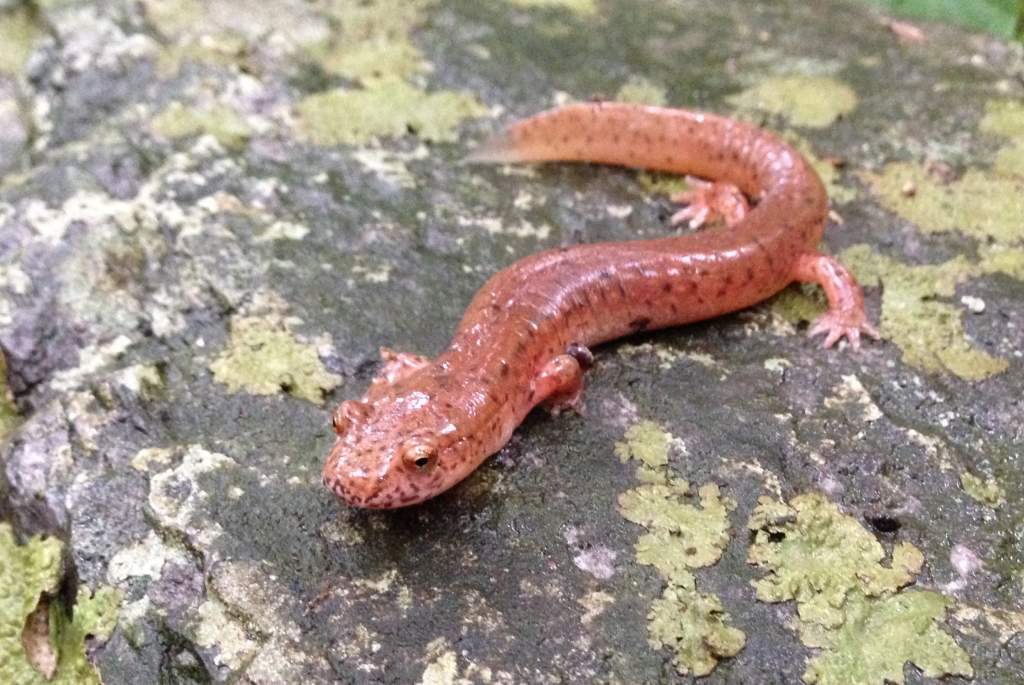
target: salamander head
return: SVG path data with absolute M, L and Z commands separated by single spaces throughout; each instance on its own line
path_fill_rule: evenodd
M 371 402 L 350 400 L 341 403 L 331 419 L 338 436 L 323 469 L 323 483 L 350 506 L 379 509 L 396 508 L 419 503 L 444 491 L 462 479 L 473 467 L 463 464 L 456 451 L 460 436 L 454 421 L 438 412 L 439 405 L 429 393 L 415 389 L 393 392 Z

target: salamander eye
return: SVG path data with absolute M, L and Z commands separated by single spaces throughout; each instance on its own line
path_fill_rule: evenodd
M 371 406 L 364 402 L 353 400 L 346 400 L 341 403 L 332 415 L 332 426 L 337 434 L 341 436 L 353 426 L 357 422 L 366 418 L 370 414 Z
M 429 469 L 436 463 L 437 451 L 437 447 L 429 443 L 421 442 L 408 443 L 401 448 L 401 456 L 403 463 L 408 467 L 420 471 L 425 471 Z

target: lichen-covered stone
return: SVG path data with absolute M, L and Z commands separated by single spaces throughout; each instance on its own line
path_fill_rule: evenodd
M 274 394 L 282 391 L 317 404 L 322 404 L 324 393 L 331 391 L 341 382 L 341 377 L 326 370 L 313 347 L 300 343 L 275 320 L 252 317 L 240 317 L 232 320 L 229 347 L 210 364 L 215 380 L 225 384 L 230 392 L 244 391 L 260 395 Z
M 756 538 L 749 550 L 748 561 L 770 571 L 769 575 L 755 583 L 758 599 L 770 602 L 797 600 L 799 615 L 804 621 L 834 627 L 844 623 L 844 603 L 852 591 L 872 596 L 895 591 L 911 582 L 923 563 L 921 552 L 908 543 L 894 547 L 890 564 L 883 567 L 884 551 L 880 543 L 853 518 L 842 514 L 835 505 L 819 495 L 811 494 L 795 497 L 787 506 L 763 497 L 747 526 L 756 532 Z
M 831 124 L 839 117 L 850 113 L 857 105 L 858 100 L 855 91 L 848 85 L 830 77 L 797 75 L 770 78 L 761 81 L 757 85 L 729 98 L 730 103 L 741 110 L 759 110 L 783 116 L 793 125 L 798 127 L 823 128 Z
M 857 653 L 857 631 L 902 606 L 918 619 L 892 622 L 897 635 L 945 633 L 968 655 L 977 682 L 1021 682 L 1024 551 L 1020 546 L 1023 251 L 1015 202 L 1021 171 L 1021 48 L 929 24 L 927 44 L 904 46 L 856 3 L 651 1 L 605 0 L 222 0 L 0 1 L 0 349 L 7 367 L 0 388 L 0 514 L 24 540 L 67 539 L 64 560 L 94 595 L 82 594 L 71 641 L 109 630 L 117 591 L 119 621 L 107 640 L 86 640 L 104 683 L 203 682 L 678 683 L 710 670 L 701 682 L 798 682 L 813 662 L 831 680 L 891 677 L 905 660 L 936 671 L 966 672 L 955 649 L 936 662 L 898 649 Z M 379 346 L 433 356 L 446 345 L 471 295 L 495 271 L 528 254 L 568 244 L 664 235 L 683 178 L 590 166 L 478 167 L 459 163 L 472 147 L 513 119 L 566 101 L 618 97 L 735 115 L 772 129 L 807 155 L 828 186 L 834 209 L 823 246 L 856 271 L 885 340 L 853 350 L 822 350 L 799 333 L 824 305 L 817 288 L 791 288 L 771 303 L 721 318 L 600 347 L 585 384 L 583 416 L 532 414 L 504 449 L 451 492 L 409 511 L 370 513 L 343 508 L 320 483 L 322 461 L 333 440 L 328 409 L 362 393 L 379 366 Z M 771 570 L 746 563 L 752 533 L 732 524 L 752 518 L 789 536 L 795 496 L 823 492 L 817 516 L 826 533 L 792 528 L 793 545 Z M 749 583 L 778 576 L 840 626 L 803 621 L 798 634 L 827 631 L 814 648 L 794 639 L 790 605 L 758 601 Z M 37 668 L 58 670 L 60 654 L 85 655 L 81 647 L 55 649 L 46 624 L 57 601 L 33 613 L 27 636 Z M 839 574 L 793 561 L 818 554 L 835 560 Z M 834 542 L 837 529 L 853 541 L 846 557 Z
M 100 588 L 95 594 L 81 587 L 73 608 L 66 607 L 56 600 L 65 573 L 63 544 L 55 538 L 41 539 L 34 538 L 21 545 L 16 542 L 10 525 L 0 522 L 0 659 L 0 681 L 20 685 L 101 683 L 100 677 L 86 655 L 87 638 L 100 644 L 108 638 L 116 625 L 120 594 L 111 587 Z
M 942 620 L 952 601 L 938 593 L 927 591 L 908 591 L 879 599 L 871 599 L 855 593 L 846 608 L 846 618 L 842 627 L 835 631 L 814 631 L 814 637 L 804 636 L 805 643 L 812 641 L 825 651 L 810 661 L 803 678 L 806 683 L 816 685 L 881 685 L 890 683 L 904 684 L 904 663 L 911 662 L 927 676 L 933 678 L 950 675 L 973 676 L 973 671 L 968 656 L 947 633 L 938 627 L 937 622 Z
M 668 646 L 675 652 L 674 663 L 681 673 L 693 673 L 696 677 L 710 674 L 721 658 L 734 657 L 745 645 L 745 636 L 743 632 L 727 624 L 729 617 L 716 596 L 697 592 L 693 589 L 669 584 L 661 597 L 653 602 L 649 616 L 651 645 L 657 648 Z
M 993 508 L 997 508 L 1005 502 L 1005 490 L 993 479 L 984 479 L 965 471 L 960 476 L 961 485 L 966 493 L 974 499 Z
M 453 92 L 432 93 L 421 91 L 398 79 L 390 78 L 371 82 L 363 89 L 352 90 L 346 89 L 314 94 L 296 104 L 299 131 L 312 142 L 321 145 L 364 144 L 382 137 L 399 137 L 411 132 L 427 141 L 450 142 L 456 139 L 457 126 L 467 119 L 480 116 L 485 112 L 482 107 L 470 94 Z
M 654 567 L 667 582 L 662 596 L 652 602 L 648 617 L 649 643 L 656 648 L 669 647 L 675 655 L 673 660 L 679 673 L 703 676 L 712 672 L 721 658 L 736 656 L 745 643 L 745 633 L 727 623 L 729 616 L 716 595 L 697 591 L 692 569 L 710 566 L 719 560 L 729 539 L 729 512 L 735 508 L 735 503 L 721 495 L 717 485 L 710 483 L 698 488 L 699 508 L 695 503 L 688 483 L 673 476 L 669 467 L 668 452 L 673 437 L 649 419 L 630 426 L 625 433 L 626 442 L 616 444 L 616 452 L 623 461 L 639 460 L 638 478 L 645 483 L 620 495 L 619 506 L 623 517 L 648 529 L 635 544 L 635 556 L 638 563 Z

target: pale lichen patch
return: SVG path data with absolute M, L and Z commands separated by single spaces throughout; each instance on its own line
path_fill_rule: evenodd
M 783 116 L 794 126 L 812 128 L 826 128 L 840 117 L 851 112 L 856 108 L 858 101 L 855 91 L 848 85 L 832 77 L 820 76 L 790 75 L 767 78 L 748 89 L 727 99 L 739 111 L 740 116 L 752 111 L 762 111 Z
M 257 243 L 270 242 L 282 240 L 288 240 L 299 241 L 309 234 L 310 230 L 307 225 L 286 221 L 276 221 L 270 225 L 261 233 L 254 238 L 253 242 Z
M 615 97 L 617 101 L 659 106 L 664 106 L 667 101 L 667 94 L 664 86 L 659 85 L 643 76 L 633 75 L 619 89 Z
M 477 217 L 460 217 L 455 218 L 459 226 L 470 228 L 481 228 L 491 235 L 508 235 L 520 238 L 531 238 L 539 240 L 545 240 L 550 236 L 552 229 L 550 225 L 546 223 L 536 225 L 524 219 L 520 219 L 515 223 L 510 223 L 498 217 L 491 216 Z
M 618 348 L 618 354 L 628 357 L 639 357 L 653 354 L 659 361 L 658 367 L 664 370 L 672 368 L 680 359 L 684 357 L 684 354 L 666 345 L 647 342 L 638 344 L 623 343 Z
M 938 593 L 921 591 L 899 592 L 919 574 L 924 556 L 908 542 L 894 545 L 890 566 L 881 565 L 886 553 L 879 542 L 852 517 L 842 514 L 836 506 L 817 493 L 797 496 L 788 503 L 762 497 L 747 526 L 756 534 L 747 560 L 768 570 L 770 574 L 754 583 L 759 600 L 773 602 L 796 600 L 799 619 L 796 626 L 805 645 L 823 650 L 809 661 L 803 678 L 806 683 L 818 685 L 880 685 L 884 682 L 903 682 L 903 665 L 910 660 L 931 677 L 947 674 L 972 675 L 968 655 L 937 625 L 951 601 Z
M 203 647 L 216 649 L 215 662 L 224 666 L 233 671 L 241 669 L 259 650 L 260 645 L 248 637 L 244 628 L 228 614 L 226 606 L 218 598 L 210 596 L 196 610 L 191 628 L 196 644 Z
M 729 514 L 736 506 L 731 499 L 722 497 L 718 486 L 712 482 L 701 486 L 695 496 L 687 482 L 672 475 L 668 463 L 669 450 L 675 443 L 673 437 L 653 421 L 643 421 L 628 427 L 624 442 L 616 443 L 616 452 L 622 461 L 635 460 L 640 462 L 637 475 L 642 484 L 620 495 L 619 510 L 626 519 L 644 526 L 647 532 L 638 539 L 635 549 L 637 563 L 653 566 L 666 583 L 662 596 L 654 601 L 648 614 L 649 643 L 656 649 L 668 646 L 674 653 L 674 662 L 679 672 L 705 676 L 713 670 L 719 659 L 735 655 L 745 644 L 745 633 L 727 624 L 729 618 L 717 597 L 696 591 L 696 582 L 691 570 L 716 563 L 729 539 Z
M 1005 645 L 1012 639 L 1018 635 L 1024 634 L 1024 611 L 1015 611 L 989 606 L 972 606 L 961 604 L 956 608 L 953 618 L 959 625 L 962 632 L 976 635 L 982 632 L 991 634 L 999 645 Z
M 151 465 L 156 464 L 165 465 L 170 463 L 174 456 L 174 450 L 169 448 L 157 448 L 144 448 L 138 451 L 131 461 L 131 464 L 134 469 L 144 472 L 151 470 Z
M 209 451 L 198 445 L 190 445 L 185 450 L 178 465 L 150 476 L 148 503 L 160 526 L 185 535 L 206 550 L 223 533 L 220 525 L 206 519 L 201 513 L 211 495 L 200 486 L 198 480 L 202 475 L 237 466 L 235 461 L 223 454 Z
M 410 34 L 423 20 L 427 9 L 434 4 L 433 0 L 374 0 L 370 2 L 331 3 L 327 9 L 335 24 L 335 29 L 326 43 L 311 51 L 326 70 L 364 83 L 375 79 L 390 78 L 408 79 L 432 68 L 409 38 Z
M 993 169 L 1003 175 L 1024 178 L 1024 106 L 1018 100 L 994 100 L 986 103 L 986 113 L 979 126 L 981 131 L 1011 139 L 997 151 L 993 164 Z
M 173 556 L 180 556 L 170 548 L 166 546 L 156 533 L 151 531 L 143 541 L 121 549 L 111 558 L 108 564 L 107 577 L 109 582 L 117 584 L 134 577 L 147 577 L 153 579 L 159 578 L 166 560 Z
M 940 301 L 938 297 L 953 297 L 957 285 L 972 277 L 988 273 L 1004 272 L 1011 276 L 1017 259 L 1007 252 L 999 252 L 1000 257 L 973 264 L 963 255 L 938 265 L 911 266 L 875 253 L 868 245 L 854 245 L 839 256 L 864 286 L 883 285 L 880 330 L 882 336 L 895 342 L 901 349 L 905 363 L 931 372 L 946 371 L 968 380 L 980 380 L 1005 371 L 1008 365 L 1006 360 L 992 355 L 980 348 L 967 337 L 962 320 L 963 310 L 955 305 Z
M 581 624 L 585 626 L 589 625 L 598 617 L 602 614 L 607 607 L 615 602 L 614 596 L 602 591 L 591 591 L 577 602 L 583 607 L 584 611 L 580 619 Z
M 484 107 L 470 94 L 451 91 L 426 92 L 418 89 L 399 79 L 387 78 L 372 82 L 362 89 L 341 89 L 310 95 L 296 104 L 299 131 L 310 141 L 319 145 L 361 145 L 380 138 L 401 137 L 413 131 L 418 138 L 425 141 L 452 142 L 457 139 L 457 126 L 465 120 L 486 114 Z
M 691 672 L 698 677 L 707 675 L 713 671 L 719 659 L 734 656 L 745 646 L 746 637 L 744 633 L 728 624 L 729 616 L 716 595 L 696 592 L 694 588 L 670 583 L 661 596 L 653 602 L 648 616 L 650 641 L 653 648 L 670 647 L 675 654 L 674 664 L 681 673 Z
M 353 151 L 352 156 L 369 172 L 375 175 L 382 180 L 401 188 L 411 189 L 415 187 L 416 182 L 406 163 L 411 160 L 425 159 L 429 154 L 425 146 L 419 145 L 410 153 L 398 152 L 381 148 L 364 148 Z
M 210 365 L 215 380 L 226 385 L 230 393 L 242 391 L 258 395 L 271 395 L 284 392 L 319 405 L 324 401 L 323 395 L 341 384 L 341 377 L 326 370 L 318 355 L 316 346 L 300 342 L 281 319 L 275 316 L 258 317 L 236 316 L 230 323 L 231 332 L 227 347 Z
M 119 335 L 109 342 L 89 345 L 79 350 L 79 364 L 75 367 L 57 372 L 51 381 L 51 386 L 58 391 L 65 392 L 75 389 L 101 369 L 112 364 L 116 360 L 131 346 L 132 342 L 127 335 Z
M 960 474 L 960 480 L 963 490 L 973 499 L 989 507 L 996 509 L 1005 504 L 1005 491 L 995 479 L 984 479 L 966 471 Z
M 23 3 L 16 3 L 0 10 L 0 75 L 20 77 L 36 41 L 45 35 L 44 28 L 34 19 L 30 5 Z
M 563 8 L 581 16 L 592 16 L 597 14 L 598 9 L 595 0 L 507 0 L 515 5 L 526 8 Z
M 21 422 L 21 418 L 7 382 L 7 370 L 5 354 L 0 350 L 0 444 L 4 441 L 9 434 L 14 431 Z
M 850 404 L 860 405 L 861 410 L 861 419 L 866 423 L 871 423 L 883 417 L 882 411 L 874 401 L 857 376 L 853 374 L 841 376 L 841 381 L 837 388 L 834 396 L 825 398 L 824 403 L 828 408 Z
M 895 591 L 911 582 L 923 563 L 922 553 L 906 542 L 894 547 L 890 567 L 881 565 L 885 553 L 880 543 L 853 518 L 841 513 L 835 505 L 818 493 L 797 496 L 788 505 L 762 496 L 748 523 L 749 529 L 757 532 L 748 554 L 748 561 L 769 571 L 767 576 L 754 583 L 758 599 L 768 602 L 797 600 L 799 616 L 805 621 L 833 627 L 844 621 L 843 606 L 849 593 L 854 590 L 873 596 Z
M 668 461 L 669 449 L 672 443 L 672 435 L 666 431 L 654 421 L 645 420 L 628 427 L 624 435 L 625 441 L 616 443 L 614 452 L 624 464 L 631 459 L 639 460 L 643 465 L 652 468 L 658 468 L 667 465 Z
M 429 660 L 420 680 L 420 685 L 455 685 L 458 672 L 457 658 L 455 653 L 442 637 L 428 644 L 427 651 Z
M 253 133 L 253 129 L 240 114 L 226 105 L 218 103 L 205 108 L 186 106 L 179 102 L 173 102 L 150 122 L 151 129 L 156 135 L 174 140 L 206 134 L 212 135 L 224 148 L 237 150 L 243 148 Z
M 990 240 L 1005 245 L 1024 242 L 1024 225 L 1017 218 L 1024 215 L 1024 178 L 991 173 L 977 168 L 969 168 L 962 177 L 947 184 L 933 178 L 923 166 L 906 162 L 896 162 L 887 165 L 880 173 L 861 173 L 860 177 L 870 186 L 884 207 L 913 223 L 923 233 L 939 233 L 960 232 L 982 240 Z M 906 188 L 914 188 L 912 195 L 906 192 Z
M 973 670 L 967 654 L 939 625 L 952 601 L 937 592 L 915 590 L 875 599 L 854 592 L 847 604 L 845 622 L 837 630 L 804 629 L 801 636 L 804 643 L 825 650 L 809 661 L 803 680 L 810 685 L 882 685 L 886 683 L 904 684 L 904 664 L 911 661 L 926 677 L 935 678 L 950 675 L 973 676 Z

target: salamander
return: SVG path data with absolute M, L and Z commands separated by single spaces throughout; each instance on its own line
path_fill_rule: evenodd
M 795 282 L 819 283 L 828 299 L 828 309 L 809 330 L 811 335 L 825 334 L 825 348 L 844 337 L 857 349 L 861 335 L 879 336 L 866 317 L 862 291 L 850 272 L 835 259 L 817 251 L 829 209 L 823 183 L 802 155 L 772 135 L 751 125 L 708 113 L 613 102 L 569 104 L 516 122 L 470 155 L 468 162 L 486 163 L 588 162 L 697 176 L 688 193 L 674 199 L 688 204 L 671 222 L 718 225 L 658 239 L 576 245 L 547 250 L 522 259 L 492 276 L 471 300 L 448 348 L 434 359 L 382 348 L 383 367 L 360 400 L 344 400 L 331 416 L 337 437 L 323 468 L 323 483 L 350 506 L 369 508 L 394 508 L 420 503 L 452 487 L 503 446 L 527 414 L 541 404 L 556 412 L 579 406 L 584 370 L 593 362 L 589 347 L 623 336 L 703 320 L 754 305 Z

